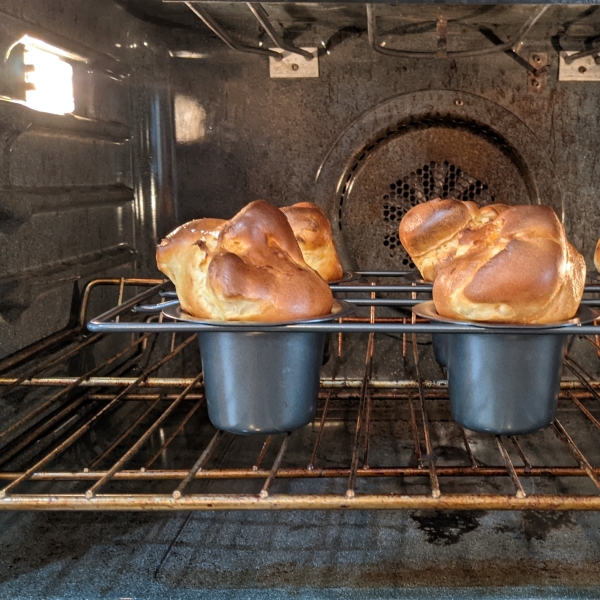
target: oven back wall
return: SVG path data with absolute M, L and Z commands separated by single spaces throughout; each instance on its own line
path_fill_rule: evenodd
M 519 166 L 534 183 L 541 200 L 559 209 L 562 196 L 568 235 L 593 269 L 592 258 L 600 223 L 597 208 L 597 186 L 600 83 L 558 82 L 558 55 L 550 39 L 560 27 L 554 15 L 549 23 L 536 28 L 519 54 L 527 61 L 533 52 L 548 53 L 550 67 L 542 93 L 530 93 L 527 71 L 504 53 L 466 60 L 407 60 L 378 55 L 369 47 L 364 20 L 357 19 L 343 29 L 320 31 L 318 21 L 306 26 L 305 32 L 290 34 L 297 46 L 317 46 L 323 41 L 329 50 L 319 57 L 319 78 L 271 80 L 267 58 L 229 51 L 220 41 L 202 33 L 181 42 L 177 50 L 202 51 L 204 59 L 173 58 L 172 79 L 175 94 L 187 100 L 178 116 L 184 123 L 189 102 L 193 101 L 202 122 L 200 139 L 177 144 L 179 204 L 182 221 L 203 216 L 230 217 L 247 202 L 261 197 L 280 205 L 315 199 L 326 206 L 332 219 L 339 216 L 349 224 L 341 233 L 355 266 L 370 268 L 403 268 L 401 251 L 391 252 L 382 244 L 397 227 L 384 217 L 385 190 L 416 168 L 433 161 L 442 169 L 446 160 L 476 180 L 487 175 L 476 190 L 474 200 L 516 203 L 536 201 L 510 161 L 502 159 L 503 148 L 482 155 L 483 142 L 469 144 L 469 135 L 454 131 L 436 138 L 436 132 L 418 132 L 386 146 L 387 151 L 368 160 L 353 193 L 360 201 L 340 208 L 335 188 L 359 152 L 373 141 L 380 130 L 397 126 L 401 113 L 439 116 L 434 95 L 445 94 L 445 118 L 480 123 L 510 138 L 516 120 L 528 133 L 516 142 L 516 153 L 530 163 Z M 362 142 L 357 135 L 336 170 L 331 171 L 328 154 L 348 128 L 360 121 L 364 122 Z M 206 8 L 246 42 L 256 44 L 260 33 L 245 21 L 243 27 L 210 5 Z M 397 106 L 369 123 L 368 114 L 395 97 Z M 477 32 L 460 39 L 464 47 L 476 48 L 488 43 Z M 425 28 L 418 50 L 435 42 L 435 28 Z M 321 163 L 333 183 L 326 189 L 316 180 Z M 385 38 L 390 46 L 410 45 L 391 36 Z M 383 252 L 358 253 L 369 246 L 377 246 Z M 400 211 L 410 207 L 409 200 L 400 198 Z M 455 91 L 456 104 L 446 96 Z M 398 13 L 409 9 L 397 6 Z
M 4 52 L 26 33 L 85 59 L 72 61 L 75 105 L 75 115 L 57 115 L 38 112 L 5 98 L 0 101 L 0 358 L 66 326 L 77 306 L 83 285 L 95 276 L 116 278 L 155 273 L 148 259 L 160 234 L 158 220 L 170 217 L 164 207 L 173 203 L 171 105 L 166 62 L 167 52 L 156 38 L 157 29 L 142 23 L 111 2 L 92 3 L 70 0 L 61 2 L 2 2 L 0 6 L 0 44 Z M 0 66 L 0 96 L 8 96 L 11 73 Z

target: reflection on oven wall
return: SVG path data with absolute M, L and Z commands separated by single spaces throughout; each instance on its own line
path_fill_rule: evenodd
M 351 266 L 379 269 L 412 267 L 396 236 L 397 220 L 416 202 L 439 195 L 456 195 L 481 202 L 546 202 L 563 211 L 569 237 L 586 257 L 589 265 L 599 229 L 595 197 L 598 82 L 558 80 L 559 49 L 574 52 L 585 48 L 600 19 L 597 7 L 554 6 L 542 14 L 515 53 L 504 52 L 472 58 L 452 58 L 452 52 L 488 47 L 514 38 L 537 10 L 535 6 L 378 6 L 374 9 L 376 45 L 419 52 L 440 52 L 440 58 L 414 59 L 381 55 L 370 46 L 364 5 L 264 5 L 287 44 L 318 49 L 318 77 L 270 77 L 269 58 L 232 51 L 183 5 L 125 0 L 92 9 L 76 1 L 63 2 L 63 12 L 34 1 L 24 8 L 14 1 L 3 2 L 1 43 L 10 59 L 0 72 L 1 95 L 18 101 L 26 98 L 25 80 L 14 79 L 20 41 L 25 34 L 52 46 L 73 69 L 74 113 L 88 120 L 33 111 L 15 101 L 0 103 L 2 146 L 0 242 L 2 246 L 0 352 L 4 356 L 66 324 L 71 306 L 77 303 L 81 281 L 97 276 L 154 275 L 153 246 L 175 223 L 202 216 L 230 217 L 249 201 L 262 197 L 280 205 L 313 199 L 328 210 L 345 260 Z M 246 5 L 215 3 L 206 9 L 229 35 L 247 45 L 270 47 L 270 40 Z
M 89 6 L 85 2 L 29 3 L 6 1 L 0 7 L 0 44 L 4 60 L 0 67 L 0 309 L 0 356 L 4 356 L 74 322 L 84 284 L 94 277 L 119 278 L 151 273 L 154 268 L 153 254 L 156 239 L 173 227 L 176 219 L 174 196 L 172 101 L 168 78 L 168 51 L 159 34 L 160 29 L 140 21 L 112 2 Z M 95 311 L 104 308 L 101 291 Z

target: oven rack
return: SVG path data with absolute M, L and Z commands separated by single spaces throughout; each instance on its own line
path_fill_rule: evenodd
M 192 332 L 211 331 L 233 332 L 242 329 L 239 323 L 233 325 L 219 324 L 206 324 L 186 321 L 140 320 L 125 321 L 121 319 L 133 313 L 144 314 L 160 313 L 161 309 L 178 302 L 175 291 L 166 289 L 172 285 L 166 279 L 125 302 L 119 304 L 97 317 L 89 320 L 87 327 L 90 331 L 98 333 Z M 279 332 L 286 331 L 336 333 L 383 333 L 394 334 L 447 333 L 467 333 L 490 334 L 498 333 L 498 328 L 455 323 L 451 324 L 439 322 L 418 322 L 414 319 L 379 322 L 373 322 L 369 319 L 339 319 L 332 321 L 286 325 L 257 325 L 249 322 L 242 327 L 246 331 Z M 337 295 L 344 294 L 343 300 L 357 307 L 384 307 L 409 309 L 417 303 L 430 299 L 432 285 L 412 281 L 405 284 L 395 285 L 379 284 L 371 281 L 369 285 L 358 283 L 346 285 L 332 285 L 331 290 Z M 596 323 L 564 326 L 553 328 L 530 329 L 503 327 L 503 333 L 535 334 L 553 334 L 560 333 L 566 335 L 578 334 L 597 335 Z M 586 286 L 581 304 L 587 306 L 600 306 L 600 286 L 592 280 Z M 356 271 L 355 275 L 362 278 L 405 277 L 415 273 L 403 271 Z M 377 294 L 404 294 L 410 297 L 377 297 Z M 161 296 L 161 302 L 146 303 L 152 296 Z M 367 297 L 348 296 L 348 294 L 361 294 Z
M 370 332 L 366 341 L 363 377 L 358 379 L 322 378 L 318 412 L 313 423 L 300 431 L 278 436 L 236 436 L 215 430 L 207 420 L 195 334 L 157 331 L 127 336 L 120 350 L 92 367 L 73 374 L 55 374 L 56 367 L 115 337 L 105 333 L 88 334 L 84 328 L 90 296 L 100 285 L 118 289 L 118 303 L 124 306 L 127 292 L 143 285 L 156 294 L 157 280 L 102 279 L 87 284 L 78 324 L 0 362 L 0 392 L 8 403 L 17 404 L 22 412 L 0 432 L 0 510 L 59 510 L 377 509 L 600 510 L 600 383 L 570 350 L 567 359 L 557 419 L 548 430 L 521 437 L 485 436 L 461 429 L 449 416 L 446 379 L 424 380 L 420 375 L 420 361 L 416 335 L 409 330 L 398 341 L 398 351 L 414 368 L 415 377 L 389 381 L 373 378 L 377 356 L 377 334 Z M 596 336 L 580 332 L 575 342 L 598 358 L 600 345 Z M 383 325 L 407 324 L 407 317 L 387 317 L 379 323 L 373 306 L 365 319 Z M 178 362 L 196 368 L 175 377 L 163 371 Z M 345 333 L 338 335 L 338 355 L 344 353 Z M 164 351 L 156 352 L 162 340 Z

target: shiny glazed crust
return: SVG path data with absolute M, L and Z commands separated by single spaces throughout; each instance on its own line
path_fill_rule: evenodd
M 257 321 L 272 322 L 315 317 L 327 314 L 331 311 L 333 303 L 332 293 L 325 281 L 306 264 L 287 219 L 279 210 L 265 201 L 259 200 L 249 204 L 230 220 L 204 219 L 190 222 L 171 233 L 157 248 L 157 267 L 173 281 L 183 309 L 193 316 L 222 321 Z
M 490 205 L 480 209 L 475 202 L 438 198 L 415 206 L 406 213 L 399 225 L 399 236 L 402 244 L 426 281 L 434 281 L 440 269 L 455 257 L 459 242 L 459 237 L 465 229 L 477 229 L 494 219 L 509 207 L 501 204 Z
M 288 219 L 300 248 L 305 261 L 309 266 L 319 273 L 325 281 L 340 280 L 343 276 L 343 269 L 336 251 L 333 239 L 330 221 L 318 206 L 308 202 L 302 202 L 288 207 L 284 207 L 280 209 Z
M 452 319 L 522 324 L 540 324 L 558 322 L 572 318 L 577 311 L 583 294 L 586 270 L 584 259 L 567 240 L 563 227 L 553 210 L 548 206 L 529 205 L 512 207 L 504 211 L 494 220 L 476 230 L 464 232 L 459 238 L 455 259 L 443 266 L 439 271 L 433 287 L 433 298 L 438 314 Z

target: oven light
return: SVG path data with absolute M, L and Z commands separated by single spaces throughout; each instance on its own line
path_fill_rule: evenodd
M 25 81 L 27 85 L 25 105 L 37 111 L 58 114 L 67 114 L 74 112 L 73 83 L 73 67 L 62 58 L 70 56 L 61 50 L 25 35 L 20 41 L 24 46 Z

